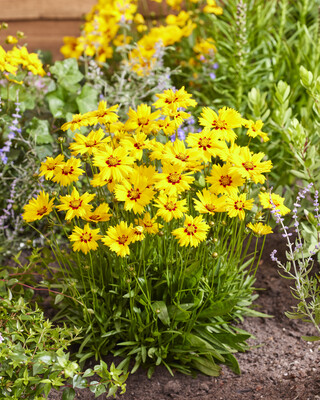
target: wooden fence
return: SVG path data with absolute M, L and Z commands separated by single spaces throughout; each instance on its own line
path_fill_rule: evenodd
M 7 35 L 15 35 L 18 30 L 24 32 L 26 36 L 25 43 L 27 43 L 29 51 L 34 51 L 38 49 L 51 51 L 54 60 L 58 60 L 63 58 L 59 50 L 63 43 L 63 36 L 78 36 L 80 32 L 80 27 L 83 22 L 83 16 L 90 11 L 92 6 L 98 1 L 96 0 L 0 0 L 0 22 L 7 22 L 9 25 L 9 29 L 0 31 L 0 42 L 3 43 Z M 160 9 L 160 5 L 156 3 L 147 1 L 150 4 L 149 8 L 157 14 Z M 145 9 L 141 6 L 140 12 L 145 13 Z

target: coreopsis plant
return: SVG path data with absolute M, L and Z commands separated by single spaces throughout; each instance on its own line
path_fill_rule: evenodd
M 178 129 L 190 116 L 186 109 L 196 106 L 196 102 L 183 86 L 178 90 L 170 89 L 158 94 L 153 108 L 145 104 L 129 110 L 127 121 L 118 120 L 117 106 L 109 106 L 102 100 L 97 110 L 76 115 L 61 128 L 75 132 L 73 142 L 56 158 L 49 157 L 41 165 L 40 172 L 46 179 L 57 183 L 55 194 L 42 192 L 25 206 L 23 217 L 29 223 L 44 218 L 62 227 L 69 242 L 69 247 L 62 243 L 53 235 L 49 241 L 61 268 L 54 271 L 55 286 L 61 290 L 59 301 L 63 300 L 59 314 L 75 325 L 85 329 L 86 334 L 79 350 L 79 357 L 83 360 L 94 355 L 98 357 L 110 351 L 125 358 L 120 367 L 127 369 L 131 358 L 135 359 L 134 371 L 142 364 L 148 365 L 150 375 L 155 365 L 164 364 L 170 371 L 174 368 L 186 373 L 194 369 L 213 376 L 219 374 L 218 362 L 226 363 L 239 373 L 239 368 L 233 353 L 246 349 L 245 341 L 250 335 L 230 323 L 248 314 L 257 315 L 250 307 L 254 298 L 253 291 L 254 277 L 259 256 L 256 244 L 254 252 L 248 253 L 252 237 L 258 238 L 272 232 L 262 210 L 269 207 L 258 194 L 264 195 L 262 185 L 273 165 L 262 152 L 253 155 L 248 146 L 241 147 L 236 144 L 237 136 L 248 123 L 236 110 L 224 107 L 217 112 L 205 107 L 198 121 L 203 128 L 196 133 L 190 132 L 185 141 L 178 139 Z

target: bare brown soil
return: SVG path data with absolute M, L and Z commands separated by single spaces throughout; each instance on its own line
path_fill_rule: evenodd
M 250 351 L 236 355 L 242 371 L 241 375 L 236 375 L 224 366 L 221 376 L 217 378 L 208 377 L 200 374 L 195 378 L 177 373 L 173 377 L 162 367 L 157 368 L 151 380 L 147 378 L 146 371 L 142 369 L 129 376 L 127 383 L 127 390 L 125 394 L 116 398 L 120 400 L 252 400 L 260 399 L 273 400 L 320 400 L 320 376 L 318 343 L 308 343 L 300 339 L 301 335 L 310 335 L 314 334 L 312 327 L 295 320 L 289 320 L 283 313 L 296 303 L 290 293 L 290 286 L 291 282 L 280 277 L 276 267 L 271 261 L 269 255 L 274 248 L 278 248 L 279 254 L 283 258 L 285 247 L 281 234 L 273 234 L 266 243 L 262 262 L 257 274 L 256 287 L 261 288 L 257 302 L 260 311 L 272 315 L 274 318 L 247 318 L 241 326 L 256 337 L 248 342 L 252 347 Z M 83 400 L 89 400 L 94 399 L 94 395 L 88 391 L 82 390 L 77 393 L 76 399 Z M 58 400 L 62 398 L 61 394 L 55 392 L 50 395 L 49 400 Z M 99 399 L 106 399 L 102 394 Z M 282 255 L 279 248 L 281 245 Z

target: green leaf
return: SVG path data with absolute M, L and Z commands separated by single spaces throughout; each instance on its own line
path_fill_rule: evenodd
M 215 377 L 220 375 L 220 372 L 221 368 L 212 360 L 210 360 L 204 357 L 196 357 L 198 358 L 192 360 L 192 363 L 193 367 L 197 369 L 206 375 Z
M 301 337 L 303 340 L 312 342 L 314 341 L 318 341 L 320 340 L 320 336 L 301 336 Z
M 62 61 L 56 61 L 54 65 L 50 67 L 50 71 L 54 76 L 62 87 L 66 89 L 70 92 L 74 92 L 80 87 L 76 84 L 83 79 L 83 74 L 79 71 L 79 67 L 76 58 L 69 58 Z
M 63 392 L 62 399 L 63 400 L 72 400 L 74 399 L 76 394 L 74 389 L 69 387 L 67 388 L 65 388 Z
M 83 114 L 87 112 L 92 111 L 97 109 L 98 98 L 99 92 L 91 86 L 85 83 L 80 94 L 76 99 L 76 102 L 78 106 L 80 113 Z
M 26 130 L 33 139 L 37 145 L 48 144 L 50 144 L 54 142 L 53 138 L 50 133 L 49 126 L 49 122 L 45 120 L 39 120 L 39 119 L 35 117 L 34 116 L 30 122 L 28 129 Z
M 57 304 L 63 300 L 65 296 L 62 294 L 58 294 L 55 298 L 54 304 Z
M 168 325 L 170 324 L 170 318 L 168 312 L 168 310 L 166 304 L 162 301 L 157 301 L 152 304 L 152 308 L 153 310 L 156 314 L 163 324 Z
M 202 276 L 203 268 L 199 261 L 197 261 L 193 263 L 185 270 L 185 287 L 189 288 L 190 287 L 194 287 L 199 281 Z
M 228 314 L 234 307 L 237 303 L 238 299 L 233 299 L 229 300 L 226 300 L 215 303 L 214 303 L 204 310 L 199 314 L 199 318 L 209 318 L 218 316 L 222 316 Z

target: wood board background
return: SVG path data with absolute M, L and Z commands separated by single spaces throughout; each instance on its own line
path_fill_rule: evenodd
M 39 49 L 52 52 L 53 60 L 61 60 L 63 57 L 60 52 L 60 48 L 63 44 L 63 36 L 79 36 L 81 24 L 84 22 L 84 15 L 90 11 L 93 5 L 97 3 L 97 0 L 0 0 L 0 22 L 7 22 L 9 25 L 9 29 L 0 31 L 0 43 L 7 49 L 11 47 L 5 46 L 4 42 L 7 35 L 15 35 L 18 30 L 24 32 L 27 37 L 20 42 L 22 44 L 27 43 L 29 51 L 35 51 Z M 146 1 L 144 0 L 138 10 L 146 16 L 151 12 L 157 15 L 163 14 L 162 5 L 148 0 L 146 5 Z

